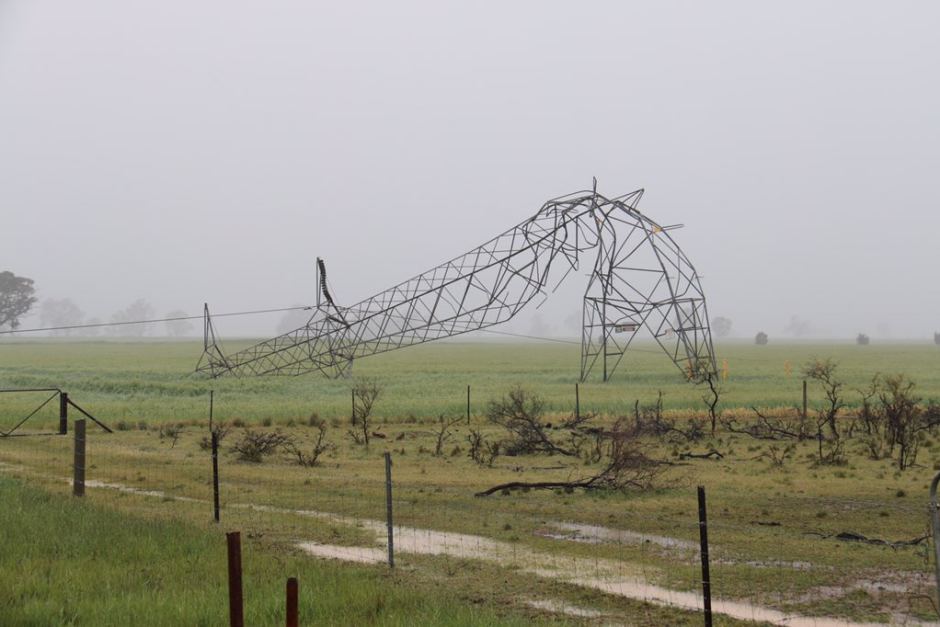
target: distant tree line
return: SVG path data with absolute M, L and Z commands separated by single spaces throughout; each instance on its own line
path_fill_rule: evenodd
M 64 337 L 71 336 L 93 337 L 98 335 L 136 337 L 158 334 L 156 324 L 126 324 L 143 320 L 152 320 L 158 317 L 155 309 L 145 298 L 137 299 L 124 308 L 114 313 L 108 321 L 115 326 L 90 326 L 106 322 L 97 317 L 87 317 L 85 312 L 70 298 L 46 298 L 40 302 L 36 295 L 34 281 L 30 278 L 19 276 L 9 271 L 1 271 L 0 276 L 0 330 L 7 331 L 22 328 L 22 318 L 33 313 L 38 302 L 39 327 L 54 327 L 48 334 Z M 167 320 L 163 325 L 164 335 L 172 337 L 185 337 L 193 331 L 194 325 L 189 320 Z M 188 315 L 179 309 L 166 313 L 165 318 L 182 318 Z

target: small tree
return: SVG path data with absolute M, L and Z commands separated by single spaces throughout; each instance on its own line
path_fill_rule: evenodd
M 717 337 L 722 338 L 729 336 L 732 328 L 732 321 L 726 317 L 718 316 L 711 321 L 711 328 Z
M 439 457 L 443 455 L 443 448 L 445 444 L 453 438 L 452 428 L 464 419 L 461 417 L 446 419 L 442 413 L 439 418 L 438 428 L 436 432 L 436 440 L 434 456 Z
M 856 338 L 856 344 L 863 346 L 870 344 L 870 337 L 863 333 L 859 333 Z
M 711 435 L 715 435 L 717 423 L 722 413 L 718 407 L 721 399 L 722 389 L 717 374 L 709 370 L 701 377 L 700 382 L 707 387 L 702 398 L 707 408 L 709 416 L 711 429 Z
M 804 366 L 803 374 L 806 378 L 818 382 L 823 388 L 828 404 L 820 413 L 821 419 L 820 423 L 828 425 L 831 434 L 834 439 L 839 437 L 838 429 L 836 423 L 836 418 L 840 410 L 845 406 L 842 394 L 844 383 L 836 377 L 838 363 L 828 358 L 824 360 L 815 359 Z
M 46 299 L 41 303 L 40 310 L 40 324 L 44 327 L 55 327 L 74 326 L 82 324 L 84 317 L 84 313 L 71 299 L 66 298 L 62 299 Z M 62 335 L 67 336 L 71 334 L 72 329 L 58 329 L 52 332 L 53 335 Z
M 0 328 L 8 327 L 14 330 L 19 326 L 20 318 L 28 313 L 37 300 L 35 296 L 34 281 L 28 278 L 18 276 L 8 271 L 2 271 L 0 275 Z
M 878 395 L 885 422 L 885 435 L 888 441 L 889 453 L 893 453 L 896 446 L 898 450 L 897 462 L 899 470 L 904 470 L 915 461 L 923 435 L 923 431 L 933 425 L 921 424 L 920 420 L 922 411 L 918 404 L 921 399 L 914 394 L 915 383 L 901 374 L 883 376 Z
M 755 337 L 755 344 L 763 346 L 768 344 L 768 335 L 762 331 L 757 333 Z
M 934 344 L 940 346 L 940 332 L 935 332 L 934 335 Z
M 294 440 L 286 445 L 287 449 L 294 455 L 299 465 L 306 467 L 314 467 L 318 465 L 320 457 L 328 451 L 334 450 L 335 446 L 326 440 L 326 436 L 327 430 L 325 422 L 320 421 L 317 425 L 317 435 L 312 448 L 309 453 L 303 450 Z
M 180 319 L 188 317 L 187 313 L 181 310 L 175 310 L 166 314 L 166 319 L 165 324 L 167 335 L 171 337 L 178 338 L 188 335 L 193 330 L 193 324 L 188 320 Z
M 124 309 L 112 315 L 111 322 L 116 325 L 108 328 L 108 332 L 117 336 L 123 336 L 142 337 L 150 331 L 152 324 L 148 323 L 141 324 L 137 322 L 153 319 L 155 315 L 155 311 L 152 305 L 145 299 L 141 298 L 133 302 Z
M 364 378 L 358 381 L 352 389 L 353 411 L 351 418 L 351 428 L 349 433 L 357 444 L 369 445 L 371 426 L 371 417 L 374 404 L 382 392 L 382 388 L 375 380 Z

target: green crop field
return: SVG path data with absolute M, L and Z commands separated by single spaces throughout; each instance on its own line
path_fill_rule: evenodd
M 701 624 L 695 605 L 701 585 L 696 485 L 707 489 L 712 587 L 719 624 L 782 622 L 787 614 L 858 621 L 935 620 L 932 551 L 927 540 L 927 487 L 940 461 L 940 436 L 925 430 L 915 463 L 901 471 L 893 455 L 872 459 L 864 436 L 844 436 L 844 463 L 820 464 L 817 441 L 764 440 L 720 428 L 697 438 L 643 435 L 641 445 L 660 471 L 651 488 L 610 491 L 532 489 L 473 496 L 485 488 L 511 481 L 565 481 L 597 473 L 599 459 L 558 455 L 503 455 L 479 465 L 468 457 L 470 429 L 496 441 L 503 432 L 485 418 L 487 403 L 519 384 L 546 400 L 546 421 L 555 422 L 573 413 L 579 347 L 559 343 L 441 342 L 361 360 L 352 381 L 305 377 L 209 381 L 191 376 L 201 343 L 9 341 L 0 344 L 0 388 L 60 387 L 85 409 L 116 430 L 110 435 L 88 424 L 87 494 L 82 501 L 68 497 L 72 440 L 56 436 L 0 438 L 0 504 L 5 552 L 0 558 L 0 624 L 97 624 L 169 624 L 219 624 L 225 617 L 223 529 L 243 531 L 252 590 L 247 601 L 252 624 L 279 624 L 283 578 L 295 574 L 301 578 L 302 610 L 330 624 L 506 624 L 540 621 L 582 624 Z M 922 407 L 940 399 L 940 347 L 929 345 L 788 344 L 762 347 L 730 343 L 719 347 L 719 368 L 728 362 L 721 409 L 744 426 L 756 413 L 789 416 L 801 402 L 801 367 L 814 357 L 836 359 L 847 406 L 838 417 L 844 433 L 856 420 L 861 390 L 875 374 L 903 373 L 915 382 Z M 609 429 L 619 416 L 633 417 L 635 401 L 648 409 L 662 391 L 665 417 L 681 430 L 705 413 L 701 389 L 687 382 L 666 357 L 647 345 L 628 355 L 612 382 L 580 385 L 581 413 L 597 412 L 596 425 Z M 240 461 L 233 447 L 247 431 L 280 433 L 305 452 L 312 448 L 322 423 L 330 448 L 313 468 L 300 465 L 289 447 L 257 462 Z M 356 444 L 349 434 L 350 386 L 362 376 L 381 384 L 369 446 Z M 221 524 L 212 523 L 210 457 L 206 447 L 209 389 L 215 392 L 214 419 L 229 426 L 220 450 Z M 393 457 L 396 569 L 385 567 L 385 452 Z M 0 426 L 5 432 L 49 395 L 0 394 Z M 55 430 L 59 406 L 52 401 L 23 426 L 32 431 Z M 453 424 L 437 453 L 439 420 L 465 416 L 468 384 L 471 388 L 471 421 Z M 824 405 L 822 389 L 810 384 L 810 413 Z M 85 577 L 100 568 L 104 594 Z
M 223 379 L 212 381 L 191 376 L 202 348 L 200 343 L 48 342 L 0 343 L 0 387 L 62 387 L 94 407 L 100 417 L 110 420 L 189 420 L 206 418 L 208 389 L 216 390 L 219 410 L 227 417 L 247 420 L 305 418 L 313 411 L 324 417 L 349 416 L 349 382 L 311 375 L 298 378 Z M 578 345 L 554 343 L 475 343 L 439 342 L 367 358 L 355 365 L 355 375 L 379 379 L 385 389 L 375 415 L 397 422 L 411 416 L 463 415 L 466 410 L 466 386 L 471 385 L 472 412 L 483 413 L 486 401 L 518 384 L 531 388 L 544 398 L 550 412 L 573 412 L 580 355 Z M 940 347 L 926 344 L 909 344 L 858 346 L 851 344 L 793 344 L 757 346 L 740 342 L 717 346 L 719 368 L 727 361 L 728 378 L 722 403 L 728 408 L 796 406 L 801 403 L 801 368 L 809 359 L 830 357 L 839 362 L 849 405 L 859 402 L 855 389 L 864 387 L 875 373 L 905 373 L 915 380 L 924 399 L 940 400 Z M 632 412 L 635 401 L 652 402 L 659 390 L 663 391 L 665 408 L 684 411 L 702 409 L 701 390 L 689 384 L 658 347 L 643 343 L 627 354 L 609 384 L 591 380 L 581 385 L 582 410 L 612 415 Z M 810 389 L 810 402 L 822 403 L 822 394 Z M 231 352 L 245 345 L 231 341 L 225 348 Z

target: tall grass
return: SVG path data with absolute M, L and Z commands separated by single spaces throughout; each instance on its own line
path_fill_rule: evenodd
M 182 523 L 135 518 L 80 500 L 47 493 L 0 476 L 0 625 L 89 625 L 105 627 L 112 625 L 220 625 L 228 622 L 225 540 L 220 531 L 196 528 Z M 246 595 L 246 625 L 281 625 L 284 620 L 283 592 L 286 576 L 293 575 L 300 579 L 300 605 L 304 624 L 363 625 L 463 625 L 524 624 L 521 618 L 502 617 L 489 610 L 476 608 L 438 590 L 431 594 L 409 584 L 406 575 L 389 574 L 382 569 L 345 566 L 341 569 L 330 563 L 282 553 L 276 555 L 243 538 L 243 560 Z

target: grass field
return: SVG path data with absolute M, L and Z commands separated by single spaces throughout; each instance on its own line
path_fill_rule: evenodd
M 577 346 L 438 343 L 361 361 L 356 372 L 379 380 L 385 389 L 376 406 L 377 430 L 387 437 L 362 448 L 346 436 L 350 382 L 316 378 L 205 381 L 187 377 L 201 346 L 191 343 L 21 343 L 0 344 L 0 387 L 61 386 L 94 415 L 121 429 L 111 436 L 89 428 L 88 478 L 94 481 L 84 504 L 65 503 L 71 441 L 57 437 L 0 439 L 0 470 L 29 484 L 0 484 L 0 498 L 58 510 L 49 517 L 77 515 L 70 508 L 157 529 L 153 534 L 187 534 L 205 548 L 162 553 L 151 545 L 126 550 L 148 550 L 162 577 L 190 567 L 186 554 L 218 549 L 220 533 L 211 523 L 209 457 L 199 444 L 206 434 L 207 390 L 216 389 L 216 420 L 242 420 L 258 429 L 278 429 L 309 446 L 315 434 L 307 419 L 315 411 L 330 424 L 328 438 L 337 446 L 318 468 L 301 468 L 285 453 L 257 465 L 237 461 L 229 446 L 241 433 L 233 428 L 222 445 L 223 528 L 243 530 L 259 563 L 289 563 L 313 581 L 325 571 L 343 578 L 336 587 L 364 585 L 351 614 L 329 613 L 331 622 L 355 624 L 375 601 L 370 586 L 390 586 L 388 615 L 375 620 L 394 623 L 414 613 L 420 623 L 488 623 L 535 618 L 594 624 L 699 624 L 695 612 L 641 601 L 660 593 L 629 589 L 638 580 L 677 593 L 699 590 L 695 484 L 707 486 L 714 596 L 742 603 L 744 619 L 767 619 L 766 609 L 863 621 L 889 621 L 899 617 L 936 618 L 930 599 L 932 564 L 927 543 L 895 547 L 840 540 L 842 531 L 893 541 L 915 539 L 925 533 L 927 488 L 940 454 L 940 440 L 927 438 L 915 467 L 899 472 L 891 459 L 870 460 L 861 441 L 848 441 L 846 466 L 819 466 L 813 462 L 816 442 L 802 441 L 781 468 L 767 461 L 771 443 L 721 431 L 696 443 L 649 441 L 656 456 L 672 463 L 655 491 L 612 493 L 533 491 L 479 498 L 473 493 L 506 480 L 570 478 L 591 471 L 591 464 L 555 456 L 500 457 L 492 467 L 475 465 L 466 455 L 468 426 L 458 425 L 442 456 L 433 455 L 436 416 L 464 414 L 467 384 L 473 392 L 473 428 L 496 435 L 482 416 L 486 401 L 521 383 L 544 397 L 553 413 L 573 410 Z M 745 414 L 748 407 L 787 407 L 800 402 L 800 366 L 812 356 L 836 358 L 847 383 L 847 400 L 876 373 L 905 372 L 915 380 L 924 399 L 940 399 L 940 348 L 933 346 L 792 345 L 759 347 L 733 344 L 721 348 L 719 360 L 728 359 L 725 410 Z M 663 356 L 640 351 L 611 384 L 588 383 L 581 388 L 582 411 L 598 411 L 603 424 L 664 392 L 666 407 L 682 418 L 703 410 L 700 395 Z M 345 547 L 357 559 L 368 563 L 382 546 L 385 504 L 383 452 L 392 452 L 399 563 L 393 576 L 382 565 L 341 565 L 302 554 L 301 543 L 314 543 L 320 553 Z M 50 621 L 66 602 L 30 603 L 40 583 L 13 578 L 3 612 Z M 217 611 L 225 607 L 215 566 L 195 578 L 193 587 Z M 257 624 L 274 624 L 282 581 L 271 581 L 260 595 Z M 6 428 L 37 403 L 40 396 L 0 398 L 0 413 Z M 136 579 L 129 578 L 127 600 L 104 608 L 119 617 L 146 605 L 146 595 L 135 596 Z M 57 566 L 51 582 L 89 568 L 78 552 Z M 114 575 L 130 567 L 119 552 L 98 554 Z M 51 534 L 31 533 L 28 551 L 53 551 Z M 7 527 L 42 515 L 3 507 Z M 721 450 L 723 459 L 679 460 L 679 452 Z M 57 408 L 47 407 L 36 416 L 36 427 L 54 425 Z M 160 433 L 160 425 L 184 422 L 177 440 Z M 442 603 L 423 607 L 417 601 L 429 595 Z M 811 405 L 822 399 L 811 387 Z
M 189 420 L 206 418 L 208 389 L 216 389 L 219 410 L 228 418 L 240 417 L 246 420 L 305 418 L 314 411 L 327 418 L 349 416 L 349 382 L 318 377 L 206 380 L 191 375 L 201 351 L 200 343 L 49 342 L 0 342 L 0 387 L 35 387 L 56 386 L 73 392 L 106 420 Z M 364 359 L 355 365 L 355 375 L 377 378 L 386 389 L 375 415 L 395 421 L 412 416 L 463 415 L 466 410 L 466 386 L 471 385 L 472 412 L 482 414 L 487 401 L 518 383 L 537 391 L 546 400 L 549 411 L 568 413 L 574 409 L 574 387 L 579 371 L 579 347 L 567 343 L 477 343 L 437 342 Z M 728 408 L 797 406 L 801 401 L 801 366 L 814 357 L 831 357 L 840 363 L 840 374 L 848 385 L 847 402 L 858 403 L 855 389 L 864 387 L 875 373 L 906 373 L 918 383 L 918 390 L 925 399 L 940 401 L 940 347 L 927 344 L 908 344 L 857 346 L 853 344 L 794 344 L 759 346 L 741 343 L 718 345 L 719 368 L 726 360 L 729 374 L 723 404 Z M 632 412 L 635 401 L 652 402 L 662 389 L 666 409 L 684 410 L 702 408 L 700 389 L 689 385 L 658 347 L 641 344 L 628 355 L 607 385 L 593 380 L 581 385 L 581 410 L 612 414 Z M 811 404 L 823 401 L 818 390 L 810 389 Z M 230 352 L 243 345 L 233 342 L 225 346 Z

